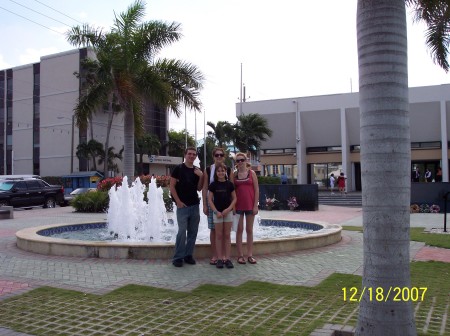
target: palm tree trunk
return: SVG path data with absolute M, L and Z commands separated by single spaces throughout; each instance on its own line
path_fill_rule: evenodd
M 360 98 L 361 126 L 361 165 L 362 173 L 364 261 L 362 288 L 367 290 L 361 301 L 356 335 L 416 335 L 412 305 L 410 301 L 393 301 L 393 292 L 387 297 L 389 290 L 395 287 L 410 287 L 409 250 L 409 223 L 410 187 L 409 172 L 411 163 L 407 63 L 407 38 L 405 4 L 404 0 L 358 0 L 357 22 Z M 374 295 L 382 290 L 384 295 Z M 371 297 L 369 291 L 374 292 Z
M 105 152 L 104 163 L 103 172 L 104 170 L 104 177 L 106 178 L 108 177 L 108 173 L 109 149 L 109 141 L 110 133 L 114 116 L 113 110 L 111 105 L 112 105 L 110 102 L 109 106 L 109 110 L 107 128 L 106 138 L 104 148 Z
M 128 177 L 129 184 L 133 180 L 135 168 L 134 139 L 134 118 L 132 105 L 130 104 L 129 108 L 125 111 L 124 116 L 124 165 L 123 174 Z

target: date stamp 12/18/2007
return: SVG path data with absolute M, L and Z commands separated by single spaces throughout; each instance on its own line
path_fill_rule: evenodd
M 343 297 L 343 301 L 356 302 L 360 302 L 363 298 L 365 294 L 369 301 L 383 302 L 387 302 L 389 299 L 393 301 L 400 302 L 410 301 L 415 302 L 420 301 L 424 301 L 425 297 L 425 293 L 427 292 L 428 287 L 393 287 L 391 286 L 385 290 L 383 287 L 363 287 L 362 289 L 355 287 L 342 287 Z

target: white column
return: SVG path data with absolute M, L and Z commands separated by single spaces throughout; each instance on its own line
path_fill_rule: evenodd
M 300 115 L 298 103 L 298 99 L 292 101 L 295 105 L 295 158 L 297 162 L 297 184 L 301 184 L 302 182 L 301 175 L 302 177 L 301 171 L 303 170 L 301 165 L 302 163 L 301 153 L 302 153 L 301 145 L 300 130 Z
M 442 157 L 442 173 L 443 177 L 442 181 L 445 182 L 449 182 L 448 175 L 449 175 L 448 156 L 448 147 L 447 126 L 446 103 L 446 101 L 440 101 L 440 105 L 441 127 L 441 139 L 442 147 L 441 145 Z
M 347 191 L 353 190 L 352 183 L 352 175 L 350 157 L 350 149 L 348 135 L 346 117 L 346 112 L 345 108 L 340 108 L 340 124 L 341 138 L 342 158 L 341 156 L 342 164 L 342 169 L 344 173 L 347 178 L 346 185 Z

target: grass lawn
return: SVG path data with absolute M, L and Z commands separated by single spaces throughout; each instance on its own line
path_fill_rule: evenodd
M 360 291 L 362 277 L 345 274 L 333 274 L 316 287 L 284 286 L 252 281 L 236 287 L 209 285 L 203 285 L 188 293 L 134 285 L 129 285 L 101 296 L 47 287 L 43 287 L 0 302 L 0 325 L 21 332 L 36 335 L 200 335 L 309 335 L 314 329 L 322 327 L 326 323 L 356 326 L 358 303 L 343 300 L 343 288 L 355 287 Z M 450 264 L 437 262 L 413 262 L 411 266 L 412 280 L 412 287 L 427 287 L 424 298 L 413 303 L 416 316 L 416 324 L 419 335 L 429 335 L 450 334 L 450 325 L 441 317 L 449 313 L 450 297 Z
M 415 241 L 424 242 L 426 245 L 444 248 L 450 249 L 450 234 L 444 234 L 430 233 L 424 232 L 424 228 L 416 227 L 412 227 L 414 228 L 410 228 L 410 240 Z M 348 226 L 343 226 L 343 230 L 353 231 L 357 231 L 362 232 L 362 227 Z

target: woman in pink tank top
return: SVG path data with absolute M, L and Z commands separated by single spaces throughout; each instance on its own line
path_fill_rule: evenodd
M 247 264 L 243 254 L 242 243 L 244 215 L 246 220 L 247 250 L 247 261 L 252 264 L 256 264 L 256 260 L 253 256 L 253 226 L 254 218 L 258 211 L 259 189 L 257 177 L 254 171 L 248 168 L 246 164 L 247 158 L 244 153 L 237 153 L 236 156 L 237 171 L 235 173 L 234 181 L 236 192 L 237 200 L 235 208 L 238 215 L 239 213 L 239 221 L 236 233 L 236 245 L 238 254 L 238 258 L 237 262 L 240 264 Z

